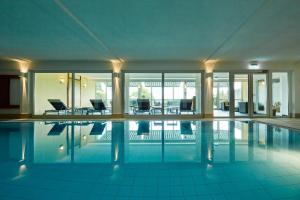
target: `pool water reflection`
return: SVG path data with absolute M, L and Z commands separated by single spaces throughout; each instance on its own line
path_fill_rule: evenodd
M 250 121 L 101 121 L 93 122 L 75 121 L 53 122 L 16 122 L 0 123 L 0 168 L 0 199 L 11 199 L 15 198 L 30 199 L 39 199 L 43 194 L 48 198 L 93 199 L 174 199 L 219 199 L 254 199 L 279 199 L 283 198 L 300 199 L 300 133 L 296 131 Z

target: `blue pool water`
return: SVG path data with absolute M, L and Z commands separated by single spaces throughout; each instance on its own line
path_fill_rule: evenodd
M 173 199 L 300 199 L 300 132 L 250 121 L 115 121 L 79 122 L 75 121 L 61 122 L 4 122 L 0 124 L 0 199 Z

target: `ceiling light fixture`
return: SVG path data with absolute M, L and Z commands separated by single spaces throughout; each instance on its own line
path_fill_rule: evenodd
M 259 65 L 257 61 L 252 61 L 251 63 L 250 61 L 249 68 L 249 69 L 253 70 L 257 70 L 260 69 Z

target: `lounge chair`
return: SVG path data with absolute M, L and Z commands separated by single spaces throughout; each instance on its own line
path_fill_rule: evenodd
M 90 99 L 90 101 L 93 107 L 93 109 L 89 109 L 87 112 L 87 115 L 91 113 L 94 114 L 95 112 L 99 112 L 101 114 L 105 114 L 103 113 L 107 110 L 105 105 L 103 101 L 101 100 L 103 99 Z
M 191 99 L 182 99 L 180 100 L 180 104 L 179 111 L 180 109 L 180 114 L 183 112 L 192 112 L 194 115 L 193 104 L 193 100 Z
M 45 115 L 50 112 L 54 112 L 58 114 L 58 115 L 62 112 L 66 115 L 70 109 L 59 99 L 48 99 L 48 102 L 53 106 L 55 110 L 45 110 L 44 115 Z
M 103 132 L 106 126 L 106 123 L 100 122 L 95 122 L 92 129 L 91 130 L 90 135 L 102 135 Z
M 149 135 L 150 131 L 150 122 L 148 121 L 140 121 L 139 120 L 138 125 L 137 135 Z
M 191 122 L 189 121 L 182 121 L 181 120 L 180 125 L 181 134 L 186 135 L 192 135 L 193 133 L 191 126 Z
M 53 136 L 60 135 L 64 130 L 67 125 L 66 123 L 55 122 L 53 126 L 48 133 L 48 136 Z
M 137 102 L 138 106 L 136 110 L 135 109 L 135 114 L 139 113 L 143 113 L 148 112 L 150 116 L 151 112 L 150 111 L 150 103 L 149 99 L 137 99 Z

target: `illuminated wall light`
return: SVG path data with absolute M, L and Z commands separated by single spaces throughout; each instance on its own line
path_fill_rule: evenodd
M 114 72 L 113 75 L 114 78 L 120 78 L 120 73 L 118 72 Z
M 85 83 L 83 83 L 83 88 L 86 88 L 87 86 L 87 84 Z
M 83 135 L 82 139 L 83 137 L 83 140 L 86 140 L 86 135 Z
M 204 61 L 205 70 L 207 74 L 212 73 L 216 65 L 219 61 L 220 60 L 214 59 L 214 60 L 212 59 L 210 60 L 208 60 Z
M 64 78 L 60 78 L 59 81 L 60 84 L 64 84 L 65 83 L 65 79 Z
M 113 69 L 114 73 L 120 73 L 122 66 L 124 62 L 124 60 L 122 59 L 114 59 L 110 60 L 113 66 Z
M 257 61 L 252 61 L 252 63 L 251 61 L 248 67 L 248 68 L 252 70 L 256 70 L 260 69 L 260 67 Z

